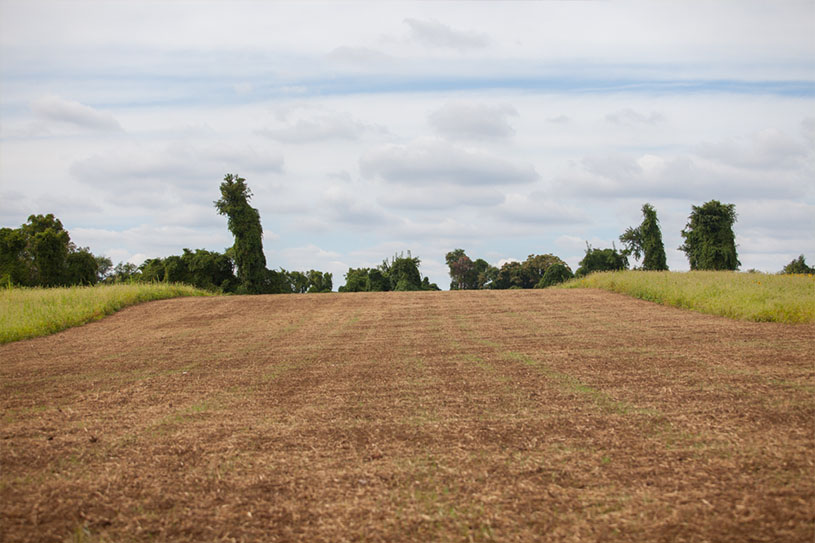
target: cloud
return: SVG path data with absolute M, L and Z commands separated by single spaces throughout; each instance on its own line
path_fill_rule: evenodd
M 652 112 L 646 115 L 629 108 L 625 108 L 613 113 L 606 115 L 606 121 L 612 124 L 622 126 L 628 126 L 647 125 L 654 126 L 666 122 L 666 118 L 660 113 L 656 112 Z
M 468 150 L 441 140 L 418 140 L 407 145 L 389 145 L 370 152 L 360 159 L 360 170 L 363 175 L 370 178 L 378 177 L 388 182 L 412 185 L 431 185 L 441 183 L 466 186 L 485 185 L 505 185 L 531 183 L 540 178 L 532 165 L 518 165 L 478 150 Z
M 355 119 L 348 113 L 327 112 L 321 111 L 309 113 L 305 111 L 300 111 L 295 114 L 297 118 L 292 118 L 292 111 L 279 111 L 278 118 L 283 122 L 279 126 L 257 130 L 257 134 L 285 143 L 300 144 L 333 140 L 358 140 L 368 133 L 380 135 L 387 135 L 387 130 L 383 127 L 363 123 Z
M 800 168 L 805 160 L 812 152 L 809 147 L 775 129 L 768 129 L 743 138 L 733 138 L 717 143 L 704 143 L 698 146 L 696 150 L 700 156 L 724 164 L 747 169 L 756 168 L 763 169 L 788 170 Z
M 764 198 L 774 200 L 802 197 L 808 188 L 801 178 L 804 173 L 800 170 L 787 171 L 740 167 L 729 163 L 733 157 L 727 153 L 712 155 L 710 159 L 689 154 L 674 156 L 665 156 L 648 153 L 639 156 L 620 153 L 611 155 L 589 156 L 571 165 L 568 171 L 555 177 L 552 182 L 553 189 L 559 194 L 589 199 L 620 198 L 641 198 L 647 200 L 653 198 L 705 199 L 715 198 L 722 199 Z
M 80 181 L 103 190 L 115 192 L 120 196 L 142 194 L 152 201 L 150 191 L 172 189 L 198 189 L 204 184 L 219 184 L 221 176 L 228 172 L 243 174 L 250 173 L 281 173 L 283 166 L 283 158 L 272 153 L 262 155 L 249 146 L 234 147 L 229 145 L 201 146 L 178 142 L 159 149 L 149 149 L 135 146 L 106 153 L 99 153 L 74 162 L 70 167 L 70 173 Z M 160 201 L 163 196 L 156 195 Z
M 496 208 L 496 216 L 509 224 L 521 223 L 533 225 L 575 224 L 588 222 L 589 218 L 582 210 L 556 202 L 542 193 L 537 192 L 530 195 L 512 194 L 507 195 L 504 203 Z
M 356 47 L 343 46 L 333 49 L 328 55 L 328 60 L 342 64 L 356 66 L 381 66 L 395 62 L 394 58 L 378 50 L 366 47 Z
M 355 227 L 364 228 L 378 227 L 391 222 L 385 213 L 374 204 L 367 203 L 357 195 L 353 195 L 337 187 L 331 187 L 325 191 L 322 199 L 327 211 L 325 217 L 332 221 Z
M 489 46 L 489 40 L 486 34 L 470 31 L 455 30 L 449 26 L 436 21 L 425 21 L 412 18 L 408 18 L 403 21 L 410 27 L 410 35 L 413 40 L 426 46 L 448 48 L 457 50 L 478 49 Z
M 477 140 L 507 138 L 513 136 L 515 131 L 507 121 L 507 117 L 518 115 L 517 111 L 510 105 L 494 106 L 478 104 L 449 103 L 429 115 L 429 122 L 437 132 L 446 137 Z
M 55 95 L 41 97 L 31 102 L 30 106 L 33 113 L 46 120 L 93 130 L 106 131 L 123 131 L 121 126 L 111 113 L 103 112 L 77 102 L 64 99 Z
M 436 210 L 453 209 L 461 206 L 488 207 L 500 204 L 506 199 L 501 192 L 492 187 L 469 187 L 465 188 L 455 185 L 437 185 L 430 187 L 399 186 L 380 195 L 377 201 L 385 207 L 399 209 L 428 210 Z

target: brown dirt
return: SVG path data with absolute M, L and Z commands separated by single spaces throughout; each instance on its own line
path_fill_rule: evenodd
M 815 538 L 815 327 L 746 323 L 681 311 L 601 291 L 537 291 L 345 294 L 177 299 L 140 305 L 93 324 L 52 336 L 0 346 L 0 541 L 807 541 Z

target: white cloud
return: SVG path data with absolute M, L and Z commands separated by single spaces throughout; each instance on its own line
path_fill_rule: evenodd
M 489 46 L 489 39 L 486 34 L 470 31 L 456 30 L 445 24 L 432 20 L 423 20 L 408 18 L 403 21 L 410 27 L 410 35 L 413 40 L 426 46 L 448 48 L 457 50 L 480 49 Z
M 332 140 L 357 140 L 368 134 L 380 136 L 387 136 L 387 130 L 382 127 L 364 123 L 354 118 L 348 113 L 325 111 L 310 111 L 306 108 L 296 108 L 278 112 L 278 125 L 257 130 L 258 134 L 281 142 L 299 144 L 320 142 Z
M 508 138 L 514 135 L 515 131 L 509 123 L 507 117 L 519 115 L 517 111 L 511 105 L 499 105 L 495 106 L 484 104 L 448 103 L 441 108 L 431 113 L 428 119 L 432 127 L 442 135 L 451 138 L 458 138 L 475 140 Z
M 544 193 L 534 193 L 528 196 L 520 194 L 511 194 L 507 195 L 505 202 L 496 209 L 497 216 L 508 223 L 523 223 L 529 225 L 556 225 L 573 224 L 587 222 L 588 218 L 583 211 L 572 206 L 565 205 L 553 199 L 548 198 Z
M 625 108 L 616 112 L 606 115 L 606 121 L 615 125 L 627 126 L 648 125 L 654 126 L 666 122 L 665 116 L 658 112 L 652 112 L 648 114 L 644 114 L 629 108 Z
M 389 208 L 398 209 L 431 210 L 451 210 L 461 206 L 488 207 L 495 206 L 502 203 L 505 198 L 502 192 L 493 187 L 463 187 L 456 185 L 436 185 L 432 186 L 398 186 L 381 194 L 377 201 L 382 205 Z
M 802 142 L 787 135 L 776 129 L 767 129 L 749 136 L 740 138 L 733 138 L 717 143 L 703 143 L 697 147 L 697 153 L 705 158 L 740 168 L 771 170 L 790 170 L 800 168 L 808 155 L 813 155 L 813 150 Z
M 391 145 L 380 148 L 365 155 L 360 161 L 360 169 L 364 176 L 371 178 L 377 177 L 389 182 L 411 185 L 429 185 L 444 183 L 466 186 L 483 185 L 506 185 L 531 183 L 539 178 L 532 164 L 517 165 L 479 150 L 470 150 L 439 140 L 418 140 L 405 145 Z
M 55 95 L 41 97 L 30 103 L 31 111 L 44 120 L 56 122 L 92 130 L 107 131 L 123 131 L 122 127 L 111 113 L 98 110 L 74 101 L 67 100 Z

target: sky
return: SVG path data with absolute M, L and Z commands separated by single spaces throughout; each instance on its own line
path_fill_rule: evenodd
M 627 227 L 639 225 L 646 201 L 657 209 L 670 269 L 688 270 L 680 234 L 693 207 L 713 199 L 734 204 L 739 218 L 734 228 L 741 268 L 775 272 L 802 253 L 815 264 L 815 1 L 631 2 L 595 1 L 451 2 L 74 1 L 0 0 L 0 226 L 18 228 L 32 214 L 55 213 L 78 245 L 118 262 L 136 263 L 197 248 L 222 251 L 234 243 L 225 220 L 212 206 L 227 172 L 245 177 L 261 217 L 268 268 L 332 271 L 336 290 L 349 267 L 371 267 L 402 251 L 421 258 L 421 272 L 444 289 L 450 285 L 444 254 L 458 247 L 495 265 L 551 252 L 576 269 L 587 247 L 611 247 Z

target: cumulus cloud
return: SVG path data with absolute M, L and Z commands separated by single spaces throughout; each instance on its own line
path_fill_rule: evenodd
M 810 148 L 801 142 L 775 129 L 768 129 L 743 138 L 733 138 L 717 143 L 703 143 L 697 147 L 697 153 L 702 157 L 729 165 L 741 168 L 778 169 L 784 170 L 797 169 L 811 152 Z
M 213 146 L 199 146 L 182 143 L 173 143 L 162 149 L 146 149 L 135 146 L 106 153 L 99 153 L 73 163 L 69 171 L 80 181 L 102 189 L 110 189 L 122 193 L 142 192 L 149 188 L 172 186 L 179 188 L 195 188 L 202 182 L 218 183 L 221 176 L 227 172 L 244 173 L 281 173 L 283 166 L 283 158 L 274 154 L 260 154 L 251 147 Z M 110 184 L 115 180 L 115 190 Z
M 657 112 L 652 112 L 648 114 L 644 114 L 629 108 L 625 108 L 616 112 L 606 115 L 606 121 L 612 124 L 622 126 L 627 126 L 648 125 L 653 126 L 666 122 L 665 116 Z
M 278 112 L 278 118 L 280 122 L 277 126 L 265 128 L 256 131 L 257 134 L 282 142 L 300 144 L 333 140 L 357 140 L 368 134 L 387 135 L 387 130 L 383 127 L 364 123 L 353 118 L 350 114 L 337 112 L 301 110 L 297 112 L 287 111 Z
M 338 187 L 331 187 L 324 192 L 322 200 L 327 211 L 325 217 L 335 222 L 354 227 L 365 228 L 376 227 L 391 222 L 386 214 L 374 204 L 367 203 L 357 195 L 353 195 Z
M 360 169 L 363 175 L 370 178 L 378 177 L 388 182 L 412 185 L 428 185 L 442 183 L 467 186 L 480 185 L 505 185 L 529 183 L 536 181 L 539 176 L 532 165 L 519 165 L 478 150 L 469 150 L 441 140 L 421 140 L 405 145 L 389 145 L 370 152 L 360 159 Z
M 512 223 L 519 223 L 539 225 L 572 224 L 588 222 L 588 218 L 582 210 L 555 201 L 539 191 L 530 195 L 514 194 L 507 195 L 505 202 L 496 208 L 496 215 L 505 222 Z
M 41 97 L 33 101 L 30 105 L 32 112 L 42 119 L 92 130 L 107 131 L 123 131 L 120 123 L 108 112 L 100 111 L 75 101 L 71 101 L 55 95 Z
M 381 66 L 394 61 L 394 58 L 378 50 L 366 47 L 358 47 L 342 46 L 334 49 L 327 55 L 330 61 L 346 65 L 357 66 Z
M 379 196 L 378 202 L 385 207 L 398 209 L 431 210 L 453 209 L 462 206 L 489 207 L 501 204 L 506 199 L 500 191 L 492 187 L 471 187 L 463 188 L 457 185 L 438 185 L 431 187 L 398 186 Z
M 458 50 L 479 49 L 489 46 L 489 39 L 486 34 L 470 31 L 456 30 L 447 25 L 437 21 L 420 20 L 412 18 L 408 18 L 403 21 L 410 27 L 410 35 L 413 40 L 426 46 L 448 48 Z
M 764 170 L 755 168 L 739 167 L 724 162 L 721 155 L 715 160 L 693 155 L 665 156 L 647 153 L 639 156 L 624 154 L 589 156 L 571 165 L 567 171 L 555 177 L 552 183 L 554 190 L 560 194 L 584 198 L 667 198 L 698 199 L 702 198 L 735 199 L 746 197 L 753 198 L 781 199 L 801 197 L 806 189 L 800 178 L 801 171 Z
M 493 106 L 484 104 L 449 103 L 431 113 L 428 118 L 431 125 L 437 132 L 446 137 L 477 140 L 488 139 L 498 139 L 511 137 L 515 132 L 506 117 L 518 115 L 517 111 L 510 105 Z

